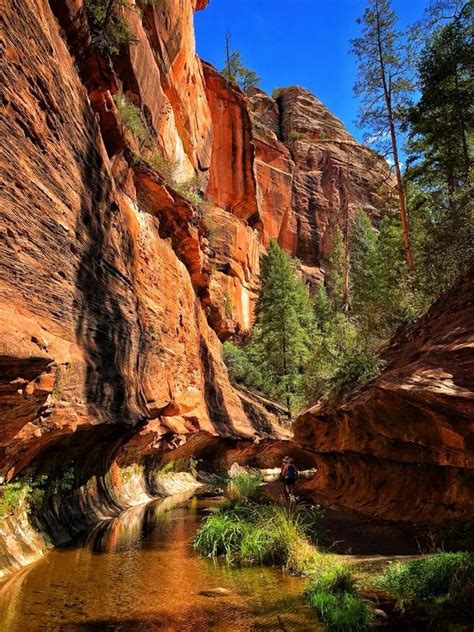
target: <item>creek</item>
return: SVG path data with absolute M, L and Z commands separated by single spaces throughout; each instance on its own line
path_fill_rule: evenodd
M 192 539 L 203 517 L 215 501 L 199 497 L 191 492 L 172 496 L 128 509 L 114 519 L 104 520 L 68 547 L 49 551 L 42 559 L 16 574 L 0 588 L 0 618 L 2 632 L 71 631 L 160 631 L 201 632 L 210 630 L 226 632 L 263 631 L 319 631 L 323 629 L 303 601 L 304 580 L 284 573 L 278 569 L 257 567 L 245 568 L 229 567 L 198 555 L 193 549 Z

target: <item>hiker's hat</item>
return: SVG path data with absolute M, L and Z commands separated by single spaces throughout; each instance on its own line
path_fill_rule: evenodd
M 289 461 L 290 459 L 290 457 L 289 456 L 285 456 L 283 459 L 283 461 Z

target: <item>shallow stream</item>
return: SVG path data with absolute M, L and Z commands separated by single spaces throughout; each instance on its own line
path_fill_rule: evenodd
M 0 590 L 0 632 L 73 631 L 154 631 L 204 632 L 208 630 L 232 632 L 254 631 L 319 631 L 323 630 L 302 600 L 304 580 L 269 568 L 230 568 L 200 556 L 193 551 L 192 539 L 206 510 L 212 502 L 185 493 L 126 510 L 116 518 L 99 523 L 92 531 L 68 548 L 52 550 L 42 559 L 11 578 Z

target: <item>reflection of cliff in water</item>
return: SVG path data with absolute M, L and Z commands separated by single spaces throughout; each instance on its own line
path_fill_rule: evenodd
M 170 518 L 169 511 L 191 499 L 195 493 L 194 489 L 189 491 L 154 501 L 147 504 L 131 507 L 125 510 L 118 516 L 109 520 L 105 520 L 99 523 L 87 534 L 81 538 L 78 544 L 89 548 L 93 553 L 114 552 L 146 548 L 149 537 L 153 532 L 156 537 L 162 536 L 163 540 L 167 539 L 169 532 Z
M 0 610 L 1 632 L 52 630 L 72 632 L 156 632 L 230 632 L 245 632 L 283 630 L 295 632 L 321 632 L 321 628 L 303 600 L 304 580 L 271 568 L 227 566 L 196 554 L 192 545 L 193 536 L 213 502 L 184 493 L 125 510 L 118 518 L 104 521 L 73 546 L 49 551 L 41 560 L 16 575 L 0 589 Z M 223 587 L 226 595 L 211 598 L 205 593 Z

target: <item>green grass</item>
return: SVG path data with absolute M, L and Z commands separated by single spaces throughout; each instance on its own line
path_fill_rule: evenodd
M 360 632 L 368 629 L 372 619 L 370 611 L 367 605 L 359 596 L 345 592 L 337 594 L 322 591 L 313 593 L 308 598 L 309 604 L 316 610 L 321 621 L 326 628 L 335 632 Z
M 329 566 L 313 579 L 305 591 L 308 596 L 314 593 L 323 592 L 329 592 L 332 594 L 339 594 L 343 593 L 356 594 L 356 582 L 353 574 L 347 566 L 339 563 L 336 563 Z
M 119 92 L 114 95 L 114 100 L 119 111 L 124 126 L 131 132 L 141 140 L 145 140 L 149 135 L 149 131 L 144 121 L 140 108 L 127 100 L 126 96 L 121 92 Z
M 314 528 L 314 513 L 302 506 L 293 505 L 288 507 L 271 504 L 260 504 L 247 500 L 238 502 L 232 500 L 205 518 L 194 540 L 194 546 L 201 554 L 214 558 L 223 556 L 228 564 L 253 565 L 278 565 L 290 571 L 302 574 L 316 566 L 315 559 L 321 556 L 309 542 L 309 534 Z
M 472 589 L 474 573 L 474 555 L 467 553 L 453 553 L 441 552 L 432 556 L 408 562 L 400 562 L 391 564 L 378 579 L 377 584 L 401 601 L 419 600 L 426 601 L 432 601 L 442 598 L 449 599 L 466 590 L 466 585 L 470 584 Z
M 242 473 L 238 474 L 232 478 L 229 484 L 228 493 L 229 498 L 235 501 L 244 499 L 245 498 L 254 498 L 257 496 L 260 486 L 263 481 L 262 477 L 258 475 L 254 475 L 243 471 Z
M 357 587 L 354 575 L 348 567 L 342 564 L 328 562 L 329 566 L 312 579 L 305 591 L 306 600 L 317 612 L 320 619 L 327 629 L 339 632 L 356 632 L 367 629 L 372 619 L 372 615 L 367 604 L 358 594 Z

